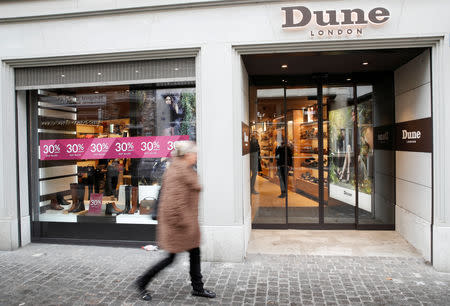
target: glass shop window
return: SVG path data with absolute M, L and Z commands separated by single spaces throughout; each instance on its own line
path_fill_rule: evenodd
M 189 84 L 183 87 L 169 85 L 164 87 L 153 84 L 148 86 L 119 86 L 39 90 L 33 91 L 38 143 L 38 180 L 39 203 L 34 203 L 33 220 L 45 222 L 105 222 L 137 224 L 156 223 L 150 218 L 159 191 L 163 174 L 170 161 L 169 156 L 176 140 L 196 140 L 196 105 L 194 84 Z

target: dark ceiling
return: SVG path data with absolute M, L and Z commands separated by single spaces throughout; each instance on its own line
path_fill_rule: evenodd
M 421 48 L 411 48 L 409 49 L 394 49 L 372 50 L 350 51 L 314 52 L 261 54 L 251 55 L 244 55 L 243 58 L 247 71 L 250 76 L 287 75 L 307 75 L 319 73 L 336 74 L 345 74 L 367 72 L 392 71 L 414 58 L 426 50 Z M 284 64 L 288 64 L 288 68 L 284 69 L 280 67 Z M 362 65 L 365 61 L 369 65 Z

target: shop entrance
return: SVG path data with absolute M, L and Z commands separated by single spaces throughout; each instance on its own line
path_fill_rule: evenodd
M 374 140 L 374 130 L 395 125 L 394 70 L 424 50 L 411 49 L 337 53 L 270 55 L 260 55 L 264 60 L 264 68 L 255 67 L 258 56 L 247 56 L 244 60 L 250 76 L 249 112 L 250 116 L 250 181 L 253 228 L 329 228 L 394 229 L 395 217 L 395 150 L 391 147 L 376 147 Z M 283 74 L 270 76 L 268 67 L 275 61 Z M 309 71 L 306 75 L 285 72 L 292 67 L 298 72 Z M 330 73 L 318 73 L 326 67 Z

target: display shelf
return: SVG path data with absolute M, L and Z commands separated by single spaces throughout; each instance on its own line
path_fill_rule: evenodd
M 319 198 L 319 184 L 317 183 L 311 182 L 306 180 L 302 178 L 297 178 L 296 181 L 296 190 L 298 190 L 308 195 L 317 199 Z M 324 184 L 324 200 L 328 200 L 328 188 L 327 184 Z
M 298 125 L 303 126 L 318 124 L 318 121 L 312 121 L 310 122 L 303 122 Z
M 319 168 L 317 167 L 310 167 L 302 166 L 299 168 L 310 169 L 315 170 L 319 170 Z M 323 170 L 327 172 L 329 171 L 328 167 L 324 167 Z

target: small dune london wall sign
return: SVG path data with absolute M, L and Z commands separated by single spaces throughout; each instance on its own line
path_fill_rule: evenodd
M 387 8 L 381 7 L 376 7 L 366 11 L 360 8 L 333 10 L 317 10 L 311 11 L 308 7 L 302 6 L 281 7 L 281 9 L 284 14 L 284 22 L 281 27 L 284 29 L 299 29 L 308 30 L 309 37 L 317 37 L 322 38 L 331 37 L 335 38 L 353 36 L 362 36 L 367 26 L 379 26 L 384 24 L 390 20 L 390 12 Z
M 401 151 L 430 152 L 432 152 L 433 141 L 432 140 L 432 119 L 430 118 L 421 119 L 399 123 L 397 123 L 396 128 L 396 150 Z

